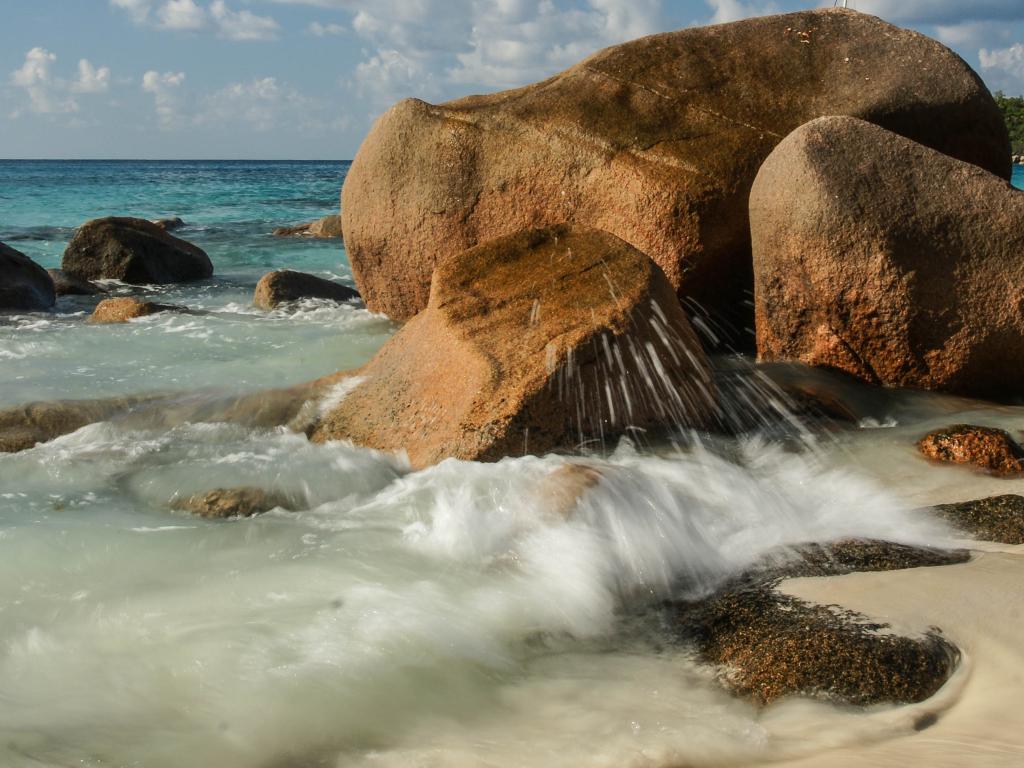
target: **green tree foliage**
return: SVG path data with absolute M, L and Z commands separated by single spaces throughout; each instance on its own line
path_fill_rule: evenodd
M 998 91 L 993 95 L 1003 115 L 1010 137 L 1013 154 L 1024 154 L 1024 96 L 1008 97 L 1002 91 Z

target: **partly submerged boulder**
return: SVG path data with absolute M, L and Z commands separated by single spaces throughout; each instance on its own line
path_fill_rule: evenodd
M 156 396 L 137 396 L 133 397 L 119 397 L 96 400 L 68 400 L 31 403 L 0 410 L 0 453 L 16 452 L 29 449 L 36 445 L 75 431 L 89 424 L 106 420 L 114 416 L 126 413 L 135 407 L 153 401 Z
M 196 246 L 171 235 L 158 225 L 143 219 L 120 217 L 107 217 L 87 222 L 77 231 L 64 252 L 62 263 L 63 270 L 77 277 L 88 280 L 111 278 L 134 284 L 159 284 L 191 281 L 210 277 L 213 273 L 212 263 L 206 253 Z
M 932 512 L 949 523 L 957 529 L 978 539 L 1016 545 L 1024 544 L 1024 496 L 1013 494 L 1005 494 L 966 501 L 936 505 L 932 508 Z
M 236 517 L 249 517 L 269 511 L 276 508 L 291 510 L 295 507 L 295 502 L 285 494 L 252 487 L 240 487 L 242 488 L 216 489 L 173 500 L 171 504 L 172 508 L 190 512 L 201 517 L 226 519 Z
M 53 282 L 45 270 L 24 254 L 0 242 L 0 311 L 9 310 L 35 311 L 49 309 L 54 305 L 56 298 Z
M 153 220 L 152 223 L 158 227 L 166 231 L 175 230 L 185 226 L 185 222 L 181 217 L 173 216 L 175 217 L 162 218 Z
M 47 272 L 53 282 L 54 288 L 57 296 L 72 295 L 95 295 L 107 292 L 106 291 L 87 280 L 77 277 L 59 269 L 48 269 Z
M 634 245 L 661 266 L 673 288 L 711 314 L 735 318 L 739 328 L 751 325 L 749 296 L 752 286 L 747 199 L 757 169 L 776 144 L 799 125 L 821 115 L 848 114 L 864 118 L 1004 177 L 1009 178 L 1009 140 L 1000 113 L 981 80 L 960 57 L 934 40 L 854 11 L 823 9 L 656 35 L 608 48 L 548 80 L 524 88 L 433 105 L 412 98 L 398 103 L 378 120 L 358 151 L 344 184 L 342 212 L 346 247 L 358 288 L 369 308 L 403 320 L 426 307 L 434 264 L 467 248 L 521 229 L 569 222 L 603 229 Z
M 336 400 L 312 434 L 314 440 L 345 439 L 376 449 L 407 452 L 413 466 L 425 466 L 448 457 L 482 460 L 588 446 L 624 433 L 637 434 L 652 428 L 703 425 L 710 420 L 716 401 L 708 363 L 666 278 L 650 259 L 615 236 L 596 230 L 558 226 L 517 233 L 470 249 L 437 265 L 428 308 L 408 323 L 366 366 L 338 385 Z
M 348 286 L 309 274 L 288 270 L 277 270 L 263 276 L 256 286 L 253 302 L 256 307 L 266 310 L 272 309 L 279 304 L 307 298 L 325 299 L 341 302 L 350 301 L 359 299 L 359 293 Z
M 342 238 L 342 222 L 340 214 L 331 214 L 315 221 L 294 226 L 280 227 L 273 231 L 274 236 L 301 236 L 325 239 Z
M 104 299 L 97 305 L 92 314 L 87 321 L 91 323 L 101 324 L 122 323 L 134 319 L 166 311 L 176 311 L 177 307 L 145 301 L 130 297 Z
M 963 424 L 959 424 L 931 432 L 918 441 L 917 447 L 924 456 L 935 461 L 973 465 L 996 475 L 1018 475 L 1024 472 L 1024 448 L 1004 430 L 996 428 Z
M 1017 396 L 1024 388 L 1024 218 L 1024 194 L 993 174 L 935 151 L 872 124 L 849 117 L 827 117 L 807 123 L 787 137 L 763 164 L 751 192 L 750 217 L 753 243 L 757 345 L 761 360 L 790 360 L 841 370 L 871 383 L 932 389 L 977 396 Z

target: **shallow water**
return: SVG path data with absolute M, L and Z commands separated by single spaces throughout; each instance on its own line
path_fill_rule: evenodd
M 955 705 L 956 680 L 935 702 L 859 712 L 794 700 L 760 711 L 726 694 L 679 642 L 659 607 L 664 597 L 700 596 L 776 547 L 857 535 L 925 545 L 947 543 L 953 536 L 916 507 L 989 492 L 992 479 L 929 465 L 915 455 L 912 441 L 928 427 L 964 420 L 1024 429 L 1024 408 L 848 386 L 822 374 L 725 360 L 742 378 L 804 376 L 852 405 L 861 424 L 839 432 L 821 432 L 778 416 L 745 436 L 639 451 L 626 441 L 605 456 L 531 457 L 486 464 L 451 461 L 414 473 L 401 458 L 340 444 L 313 445 L 295 434 L 220 424 L 186 424 L 158 431 L 99 423 L 20 454 L 0 456 L 0 766 L 212 766 L 236 768 L 373 765 L 474 766 L 742 765 L 909 733 L 920 710 Z M 272 227 L 330 213 L 345 168 L 340 164 L 0 164 L 0 238 L 53 267 L 74 224 L 107 213 L 184 217 L 191 225 L 180 233 L 209 251 L 218 275 L 205 283 L 161 289 L 160 298 L 206 314 L 152 317 L 122 326 L 86 326 L 88 300 L 63 300 L 57 312 L 0 317 L 0 407 L 29 400 L 156 391 L 243 391 L 297 383 L 365 362 L 394 330 L 393 324 L 356 306 L 312 302 L 268 314 L 249 305 L 255 280 L 268 268 L 288 266 L 350 280 L 340 243 L 271 238 Z M 175 496 L 241 484 L 285 491 L 304 503 L 248 520 L 206 521 L 168 510 Z M 584 462 L 602 477 L 569 516 L 553 487 L 566 465 Z M 1000 481 L 1002 492 L 1018 491 L 1021 481 Z

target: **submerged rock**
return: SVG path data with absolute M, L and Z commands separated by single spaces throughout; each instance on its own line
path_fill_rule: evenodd
M 159 396 L 120 397 L 96 400 L 68 400 L 32 403 L 0 410 L 0 453 L 18 452 L 77 430 L 89 424 L 109 419 L 114 416 L 123 414 L 138 406 L 155 401 Z
M 751 183 L 764 158 L 791 130 L 820 115 L 849 114 L 869 120 L 1009 179 L 1009 139 L 999 111 L 980 78 L 954 52 L 920 34 L 853 11 L 822 9 L 660 34 L 607 48 L 554 77 L 528 87 L 434 105 L 411 98 L 396 104 L 377 121 L 357 153 L 344 183 L 342 210 L 346 247 L 358 288 L 369 308 L 405 320 L 427 306 L 433 266 L 462 250 L 521 229 L 569 222 L 609 231 L 646 253 L 662 268 L 673 288 L 711 313 L 751 327 L 748 297 L 752 287 L 747 201 Z
M 979 396 L 1017 395 L 1024 387 L 1024 232 L 1018 224 L 1024 217 L 1024 195 L 1001 178 L 858 119 L 829 116 L 802 126 L 783 141 L 762 166 L 750 196 L 750 216 L 754 256 L 757 345 L 761 360 L 791 360 L 841 370 L 870 383 L 922 388 Z
M 1024 471 L 1024 449 L 1004 430 L 988 427 L 960 424 L 931 432 L 918 441 L 917 446 L 921 453 L 931 460 L 973 465 L 997 475 L 1007 475 L 1018 474 Z
M 175 217 L 161 218 L 152 221 L 156 226 L 166 231 L 170 231 L 178 229 L 185 226 L 184 220 L 176 216 Z
M 340 214 L 331 214 L 315 221 L 293 226 L 276 228 L 272 233 L 276 236 L 302 236 L 326 239 L 342 238 L 342 222 Z
M 613 235 L 595 230 L 558 226 L 519 233 L 481 245 L 440 263 L 435 271 L 429 306 L 393 337 L 366 366 L 343 383 L 312 436 L 314 440 L 347 439 L 367 447 L 388 451 L 406 451 L 413 465 L 422 467 L 449 457 L 471 460 L 494 460 L 509 456 L 571 449 L 650 429 L 705 425 L 717 403 L 708 364 L 662 271 L 647 257 Z
M 348 286 L 309 274 L 288 270 L 277 270 L 263 276 L 256 286 L 253 302 L 256 307 L 266 310 L 272 309 L 279 304 L 307 298 L 324 299 L 343 302 L 360 299 L 359 293 Z
M 702 661 L 721 667 L 721 682 L 733 692 L 764 705 L 793 694 L 855 705 L 920 702 L 935 693 L 955 670 L 960 653 L 935 630 L 920 637 L 906 637 L 891 633 L 886 625 L 872 622 L 860 615 L 834 607 L 814 605 L 777 592 L 774 585 L 783 577 L 832 575 L 860 571 L 943 565 L 965 562 L 969 556 L 964 550 L 948 552 L 875 541 L 852 540 L 798 548 L 798 557 L 772 557 L 706 600 L 674 605 L 681 636 L 694 644 Z
M 0 242 L 0 311 L 9 310 L 36 311 L 49 309 L 55 304 L 56 298 L 53 282 L 46 270 L 37 264 L 24 254 Z
M 248 517 L 278 508 L 293 510 L 295 506 L 292 500 L 284 494 L 252 487 L 217 489 L 195 494 L 183 499 L 178 499 L 171 503 L 173 508 L 190 512 L 202 517 L 215 518 Z
M 167 311 L 178 311 L 177 307 L 145 301 L 129 297 L 121 297 L 103 300 L 98 304 L 87 322 L 98 324 L 122 323 L 133 319 Z
M 213 273 L 212 263 L 204 251 L 192 244 L 173 236 L 152 222 L 142 219 L 119 217 L 107 217 L 86 222 L 76 233 L 63 254 L 62 269 L 67 273 L 86 280 L 111 278 L 134 284 L 162 284 L 197 280 L 210 277 Z
M 106 293 L 106 291 L 87 280 L 82 279 L 58 269 L 48 269 L 47 272 L 52 279 L 57 296 L 72 295 L 95 295 Z
M 960 530 L 978 539 L 1015 545 L 1024 544 L 1024 495 L 1005 494 L 968 501 L 936 505 L 932 509 L 934 513 Z

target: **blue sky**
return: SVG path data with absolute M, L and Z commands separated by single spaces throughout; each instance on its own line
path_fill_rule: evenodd
M 400 97 L 415 96 L 434 101 L 525 84 L 555 73 L 599 48 L 652 32 L 831 4 L 832 0 L 321 0 L 0 0 L 0 157 L 251 158 L 350 159 L 375 116 Z M 963 56 L 995 90 L 1024 93 L 1024 0 L 850 0 L 850 6 L 939 38 Z

